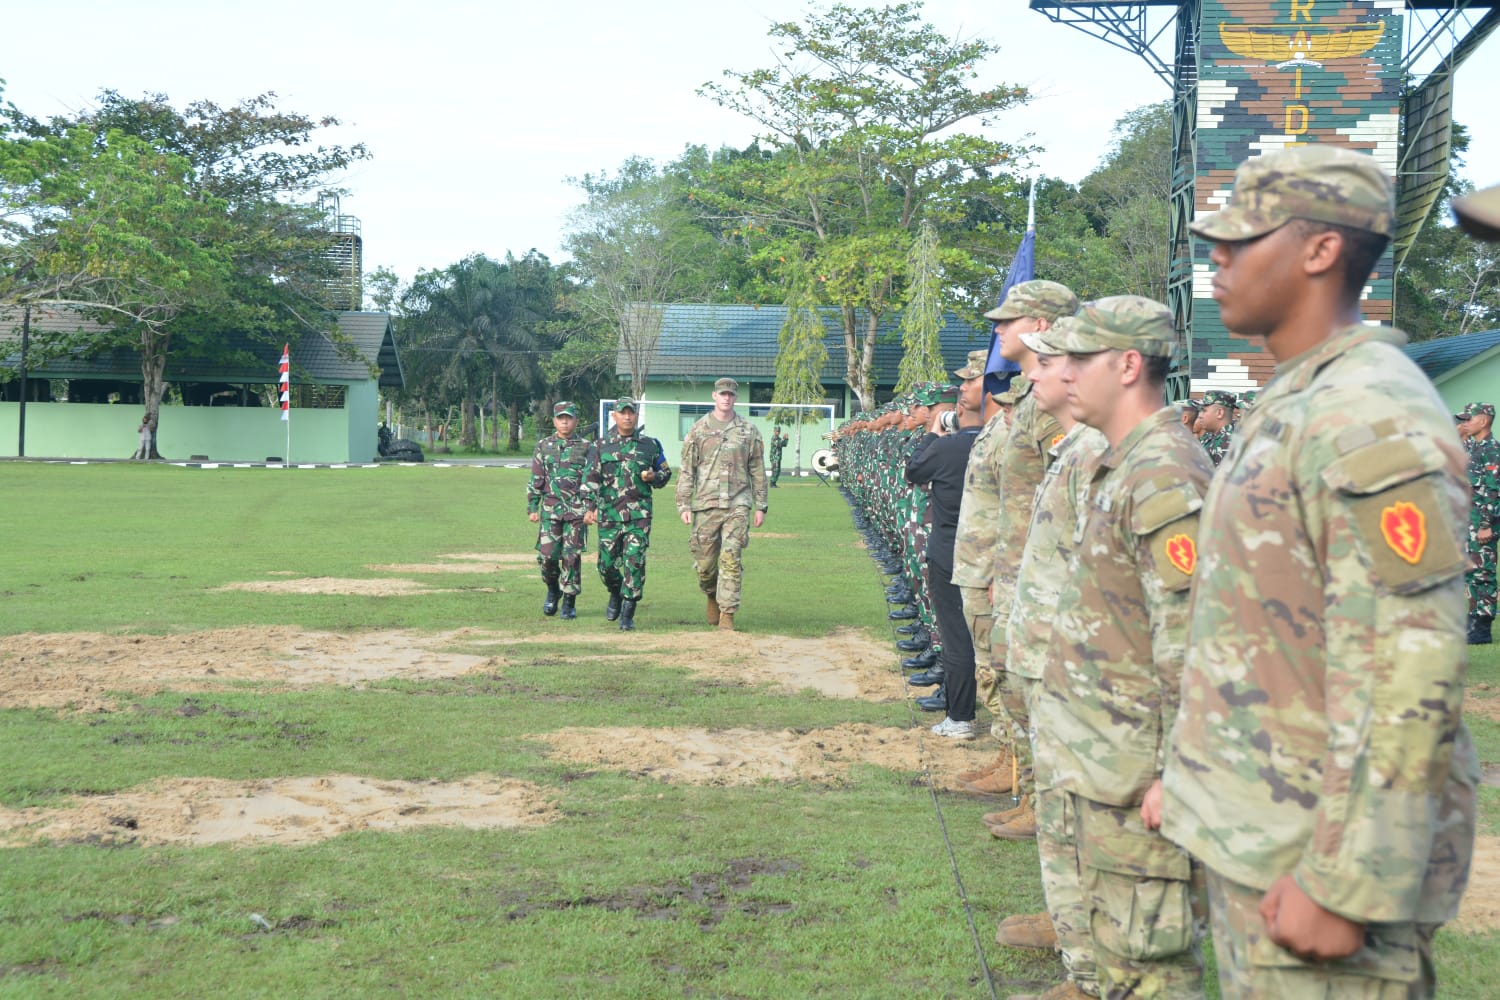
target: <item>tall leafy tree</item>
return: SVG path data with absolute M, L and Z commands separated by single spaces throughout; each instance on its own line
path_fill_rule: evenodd
M 619 354 L 631 378 L 630 393 L 642 397 L 660 338 L 664 307 L 668 302 L 704 298 L 701 266 L 716 255 L 710 235 L 698 223 L 678 176 L 658 170 L 652 161 L 632 156 L 612 175 L 606 172 L 574 179 L 588 200 L 572 213 L 564 246 L 573 255 L 575 271 L 583 284 L 575 297 L 576 308 L 596 324 L 616 334 Z
M 786 45 L 775 67 L 725 73 L 726 83 L 706 83 L 699 93 L 758 122 L 766 156 L 727 163 L 702 195 L 724 219 L 736 221 L 758 261 L 773 275 L 786 262 L 809 267 L 817 279 L 821 301 L 840 311 L 846 357 L 846 380 L 866 408 L 874 403 L 874 351 L 881 317 L 901 301 L 910 246 L 924 218 L 939 228 L 968 225 L 978 206 L 1005 196 L 1012 186 L 998 176 L 1025 148 L 962 131 L 963 125 L 992 125 L 999 113 L 1029 99 L 1024 87 L 1005 84 L 979 85 L 976 65 L 999 49 L 988 41 L 951 38 L 921 20 L 919 3 L 902 3 L 883 8 L 854 9 L 840 4 L 809 14 L 805 22 L 773 24 L 770 35 Z M 986 241 L 986 232 L 971 225 L 964 253 Z
M 924 381 L 942 381 L 945 375 L 939 337 L 945 321 L 942 288 L 941 249 L 936 231 L 929 221 L 923 220 L 909 256 L 909 280 L 905 307 L 901 316 L 903 353 L 898 372 L 896 392 L 901 393 Z
M 7 244 L 5 270 L 12 300 L 70 302 L 105 327 L 74 338 L 84 350 L 130 347 L 140 354 L 147 420 L 157 427 L 167 359 L 174 353 L 228 361 L 231 333 L 271 346 L 317 329 L 337 339 L 328 295 L 333 266 L 326 256 L 329 238 L 323 214 L 306 200 L 328 185 L 331 174 L 368 155 L 363 146 L 313 146 L 313 134 L 338 121 L 279 111 L 269 93 L 226 107 L 203 100 L 177 110 L 163 94 L 131 99 L 106 89 L 95 106 L 71 118 L 35 119 L 11 105 L 5 111 L 5 202 L 36 223 Z M 57 280 L 82 271 L 94 279 Z
M 786 317 L 779 332 L 772 404 L 817 404 L 824 402 L 824 389 L 821 383 L 821 372 L 827 362 L 828 354 L 825 340 L 827 331 L 815 294 L 805 276 L 801 280 L 789 283 L 789 292 L 786 303 Z M 790 423 L 806 412 L 788 409 L 772 409 L 772 420 L 777 423 Z

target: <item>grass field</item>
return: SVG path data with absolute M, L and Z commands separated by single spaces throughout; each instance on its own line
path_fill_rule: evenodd
M 162 466 L 3 464 L 0 491 L 7 524 L 0 592 L 0 728 L 0 843 L 10 816 L 62 815 L 104 801 L 103 825 L 0 849 L 0 997 L 393 996 L 658 997 L 983 997 L 1044 989 L 1061 975 L 1055 958 L 995 946 L 996 918 L 1041 907 L 1034 846 L 991 841 L 978 816 L 998 806 L 943 789 L 955 748 L 926 746 L 924 716 L 904 701 L 877 571 L 860 547 L 840 494 L 816 482 L 784 483 L 747 552 L 742 630 L 727 646 L 705 631 L 682 526 L 666 501 L 658 517 L 638 632 L 623 636 L 602 618 L 603 594 L 588 556 L 578 622 L 542 618 L 522 469 L 193 470 Z M 456 787 L 525 790 L 534 806 L 527 822 L 505 827 L 422 821 L 421 808 L 291 843 L 247 835 L 219 843 L 153 839 L 148 832 L 201 819 L 152 813 L 180 778 L 244 789 L 274 780 L 330 788 L 354 778 L 412 796 Z M 634 732 L 757 734 L 825 752 L 805 773 L 761 772 L 707 743 L 684 769 L 618 765 Z M 889 652 L 890 698 L 840 697 L 772 682 L 780 658 L 808 656 L 854 635 Z M 295 683 L 274 672 L 267 650 L 292 641 L 308 665 L 326 645 L 370 650 L 370 636 L 394 636 L 380 654 L 410 665 L 349 682 Z M 1487 997 L 1500 959 L 1500 933 L 1441 933 L 1442 996 Z M 1481 649 L 1472 666 L 1472 723 L 1485 762 L 1500 763 L 1500 654 Z M 909 746 L 907 767 L 839 759 L 839 746 L 863 732 Z M 84 695 L 46 688 L 57 659 L 104 678 Z M 1500 798 L 1484 788 L 1482 834 L 1500 835 Z

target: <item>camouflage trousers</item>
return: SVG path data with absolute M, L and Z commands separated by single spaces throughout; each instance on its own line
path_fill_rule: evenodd
M 717 508 L 694 511 L 689 543 L 700 590 L 707 595 L 714 596 L 721 610 L 731 612 L 739 608 L 741 597 L 742 569 L 742 553 L 749 543 L 750 509 L 738 506 L 730 509 Z
M 1492 618 L 1496 616 L 1497 592 L 1497 572 L 1496 543 L 1481 544 L 1471 539 L 1468 546 L 1468 554 L 1471 567 L 1465 576 L 1470 614 Z
M 781 473 L 782 461 L 781 457 L 778 453 L 772 460 L 769 478 L 771 485 L 775 485 Z
M 581 571 L 582 557 L 587 545 L 588 528 L 583 520 L 546 519 L 545 515 L 539 523 L 539 533 L 536 545 L 537 559 L 543 580 L 550 586 L 557 585 L 563 593 L 576 595 L 581 592 Z
M 1090 909 L 1085 898 L 1081 882 L 1077 836 L 1076 798 L 1066 791 L 1038 785 L 1036 792 L 1037 841 L 1046 908 L 1058 936 L 1058 945 L 1068 977 L 1086 993 L 1098 996 L 1099 986 L 1090 925 Z
M 1110 1000 L 1149 997 L 1165 1000 L 1202 1000 L 1204 969 L 1200 948 L 1206 908 L 1202 866 L 1158 832 L 1146 829 L 1137 806 L 1119 807 L 1069 794 L 1076 811 L 1080 883 L 1090 914 L 1089 925 L 1102 996 Z
M 621 522 L 599 522 L 597 526 L 598 539 L 597 568 L 606 589 L 611 593 L 619 593 L 624 600 L 638 600 L 642 597 L 646 571 L 646 553 L 648 548 L 651 522 L 648 518 Z
M 1329 997 L 1354 1000 L 1424 1000 L 1435 995 L 1435 976 L 1432 961 L 1432 938 L 1437 926 L 1418 924 L 1367 924 L 1364 948 L 1351 957 L 1333 962 L 1307 962 L 1271 942 L 1258 909 L 1265 891 L 1230 881 L 1209 870 L 1207 874 L 1208 902 L 1222 998 L 1229 1000 L 1272 998 L 1279 1000 L 1306 1000 Z
M 1008 621 L 1009 616 L 996 610 L 992 617 L 992 630 L 989 640 L 990 662 L 994 677 L 993 684 L 984 702 L 992 714 L 991 732 L 1015 755 L 1021 772 L 1027 776 L 1017 794 L 1034 794 L 1034 781 L 1030 776 L 1034 770 L 1033 739 L 1030 729 L 1030 710 L 1025 680 L 1006 669 Z

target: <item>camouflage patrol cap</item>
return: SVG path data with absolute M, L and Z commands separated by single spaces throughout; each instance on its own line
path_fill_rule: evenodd
M 1270 233 L 1293 219 L 1305 219 L 1363 230 L 1390 237 L 1394 230 L 1394 200 L 1392 179 L 1373 157 L 1339 146 L 1315 144 L 1246 159 L 1238 168 L 1229 202 L 1222 210 L 1190 222 L 1189 229 L 1201 238 L 1222 243 L 1248 240 Z
M 992 398 L 998 403 L 1004 406 L 1012 406 L 1017 402 L 1018 394 L 1017 389 L 1013 387 L 1008 387 L 1007 389 L 999 393 L 992 394 Z
M 1453 210 L 1459 225 L 1470 234 L 1482 240 L 1500 241 L 1500 185 L 1496 185 L 1453 200 Z
M 1067 353 L 1050 345 L 1040 332 L 1029 332 L 1020 334 L 1020 341 L 1035 354 L 1047 356 L 1057 356 Z
M 912 394 L 913 406 L 932 406 L 938 402 L 938 384 L 931 382 L 922 382 L 913 387 Z
M 1177 400 L 1175 404 L 1182 410 L 1191 410 L 1196 411 L 1200 409 L 1203 404 L 1199 400 L 1189 397 L 1183 399 Z
M 1056 350 L 1071 354 L 1088 354 L 1111 350 L 1135 350 L 1146 356 L 1171 357 L 1176 341 L 1171 311 L 1163 304 L 1142 296 L 1125 295 L 1108 297 L 1084 303 L 1075 315 L 1062 317 L 1048 330 L 1041 334 L 1043 341 Z
M 570 416 L 576 419 L 579 415 L 579 411 L 577 405 L 570 401 L 560 401 L 554 404 L 553 413 L 553 417 L 564 416 Z
M 988 360 L 988 349 L 982 349 L 969 352 L 966 365 L 953 373 L 956 377 L 965 380 L 981 377 L 985 374 L 985 367 Z
M 714 385 L 714 393 L 727 392 L 738 394 L 738 385 L 737 381 L 731 378 L 725 377 L 717 380 Z
M 1241 412 L 1247 412 L 1253 408 L 1255 404 L 1257 396 L 1257 392 L 1252 390 L 1244 393 L 1239 397 L 1239 402 L 1238 407 Z
M 959 398 L 959 386 L 949 383 L 945 383 L 938 387 L 937 394 L 937 402 L 941 404 L 952 403 L 957 403 Z
M 1232 393 L 1225 390 L 1211 390 L 1204 393 L 1202 400 L 1202 406 L 1218 405 L 1233 409 L 1237 408 L 1239 404 L 1238 398 Z
M 615 411 L 620 411 L 629 410 L 634 412 L 638 412 L 638 405 L 634 399 L 626 397 L 616 401 L 615 406 Z
M 1456 420 L 1467 420 L 1479 414 L 1483 414 L 1493 419 L 1495 415 L 1495 407 L 1491 404 L 1479 402 L 1470 402 L 1458 413 L 1454 415 Z
M 1079 303 L 1077 296 L 1065 286 L 1056 282 L 1038 279 L 1019 283 L 1011 288 L 1003 301 L 998 307 L 983 314 L 984 318 L 996 321 L 1033 317 L 1053 320 L 1071 314 L 1077 310 Z

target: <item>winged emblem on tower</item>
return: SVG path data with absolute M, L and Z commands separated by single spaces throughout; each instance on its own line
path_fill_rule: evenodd
M 1371 23 L 1323 28 L 1315 33 L 1302 28 L 1290 31 L 1283 25 L 1218 24 L 1221 41 L 1232 52 L 1243 57 L 1273 63 L 1278 69 L 1322 66 L 1328 60 L 1359 56 L 1373 48 L 1383 35 L 1384 21 Z

